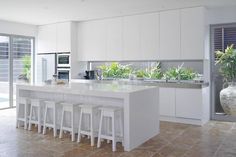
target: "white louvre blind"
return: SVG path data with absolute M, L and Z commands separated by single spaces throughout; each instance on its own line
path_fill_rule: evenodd
M 218 28 L 215 28 L 214 31 L 214 51 L 221 50 L 219 51 L 224 51 L 227 47 L 228 46 L 232 44 L 234 44 L 234 48 L 236 48 L 236 27 L 222 27 Z
M 8 81 L 9 75 L 9 37 L 4 36 L 0 36 L 0 82 L 3 82 Z
M 230 27 L 228 28 L 224 28 L 224 48 L 225 48 L 229 45 L 234 44 L 234 48 L 236 48 L 236 27 Z

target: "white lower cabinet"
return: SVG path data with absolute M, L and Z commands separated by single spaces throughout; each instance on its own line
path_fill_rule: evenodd
M 160 108 L 160 114 L 164 116 L 175 116 L 175 88 L 159 88 L 159 96 L 160 100 L 159 98 Z
M 169 121 L 176 122 L 185 123 L 189 124 L 202 125 L 208 121 L 209 121 L 210 117 L 210 104 L 208 99 L 205 100 L 205 95 L 207 98 L 207 93 L 209 93 L 209 87 L 201 88 L 197 89 L 187 88 L 176 88 L 160 87 L 159 90 L 159 95 L 160 115 L 160 119 L 164 121 Z
M 202 105 L 202 90 L 200 89 L 193 89 L 177 88 L 176 91 L 176 117 L 186 118 L 195 119 L 201 119 Z

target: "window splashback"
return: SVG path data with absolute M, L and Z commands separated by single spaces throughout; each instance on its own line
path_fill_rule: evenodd
M 160 64 L 161 68 L 164 72 L 165 71 L 169 68 L 173 67 L 177 67 L 183 64 L 183 67 L 190 68 L 197 72 L 201 74 L 203 74 L 203 61 L 119 61 L 120 64 L 125 65 L 129 64 L 132 68 L 133 69 L 137 70 L 140 69 L 145 69 L 156 66 L 159 62 Z M 112 63 L 113 62 L 107 62 L 103 61 L 105 62 L 89 62 L 89 66 L 88 66 L 90 70 L 95 70 L 99 68 L 99 66 L 106 64 L 108 65 Z

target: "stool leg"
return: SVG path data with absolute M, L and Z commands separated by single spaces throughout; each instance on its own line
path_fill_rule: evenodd
M 18 114 L 19 110 L 19 104 L 20 103 L 16 104 L 16 128 L 19 128 L 19 122 L 18 120 L 19 116 L 19 112 Z
M 60 130 L 59 138 L 62 138 L 63 128 L 64 114 L 64 108 L 63 106 L 62 113 L 62 117 L 61 121 Z
M 106 130 L 106 134 L 110 134 L 110 120 L 108 116 L 106 119 L 107 126 L 105 127 L 107 127 Z M 108 145 L 110 142 L 110 140 L 107 140 Z
M 74 110 L 74 108 L 71 113 L 71 126 L 72 132 L 71 133 L 72 135 L 72 139 L 70 140 L 74 141 L 75 139 L 74 126 L 74 112 L 73 114 Z
M 100 148 L 101 146 L 101 136 L 102 126 L 103 116 L 103 112 L 102 110 L 99 124 L 99 131 L 98 135 L 97 148 Z
M 116 145 L 115 132 L 115 122 L 114 117 L 115 119 L 114 113 L 112 116 L 112 150 L 113 152 L 116 151 Z
M 44 116 L 43 130 L 43 134 L 46 134 L 46 126 L 47 112 L 47 106 L 46 104 Z
M 124 135 L 123 130 L 124 132 L 123 127 L 123 115 L 121 110 L 120 112 L 120 116 L 119 121 L 120 125 L 119 123 L 120 129 L 120 135 L 122 139 L 122 146 L 124 146 Z
M 41 133 L 41 115 L 40 117 L 41 112 L 40 105 L 38 107 L 38 133 Z
M 93 121 L 93 114 L 94 114 L 92 110 L 90 121 L 90 125 L 91 137 L 91 146 L 94 146 L 94 134 Z
M 79 143 L 81 139 L 81 129 L 82 123 L 83 111 L 81 109 L 80 115 L 79 124 L 78 133 L 78 137 L 77 142 Z
M 56 121 L 56 108 L 57 107 L 53 108 L 53 122 L 54 128 L 53 129 L 54 133 L 54 137 L 58 136 L 57 135 Z
M 25 119 L 24 124 L 24 128 L 26 131 L 27 127 L 27 103 L 23 106 L 25 106 L 24 111 L 24 121 Z
M 31 104 L 30 111 L 29 124 L 29 126 L 28 130 L 31 130 L 32 125 L 31 122 L 33 109 L 33 106 Z

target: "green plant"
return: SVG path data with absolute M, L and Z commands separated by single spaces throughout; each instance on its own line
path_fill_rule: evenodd
M 197 75 L 198 74 L 191 69 L 189 68 L 183 68 L 182 65 L 180 66 L 171 68 L 166 71 L 163 75 L 163 79 L 172 80 L 179 80 L 177 79 L 184 80 L 190 80 L 194 79 Z
M 139 78 L 149 78 L 150 76 L 149 72 L 148 72 L 144 70 L 137 70 L 136 72 L 135 70 L 136 77 Z
M 230 82 L 231 81 L 235 81 L 236 75 L 236 50 L 232 47 L 234 47 L 233 43 L 232 45 L 226 47 L 225 52 L 219 51 L 217 51 L 215 52 L 216 56 L 216 64 L 220 64 L 219 71 L 226 81 Z
M 150 71 L 150 78 L 155 79 L 161 79 L 163 75 L 163 74 L 160 67 L 160 63 L 158 63 L 157 66 L 151 68 Z
M 31 56 L 29 55 L 25 55 L 22 59 L 23 66 L 23 70 L 22 75 L 29 81 L 31 78 Z
M 130 65 L 122 65 L 116 62 L 112 62 L 114 63 L 111 63 L 111 65 L 102 65 L 98 67 L 98 68 L 102 70 L 102 74 L 104 78 L 129 78 L 129 76 L 132 71 L 132 68 L 131 70 Z

